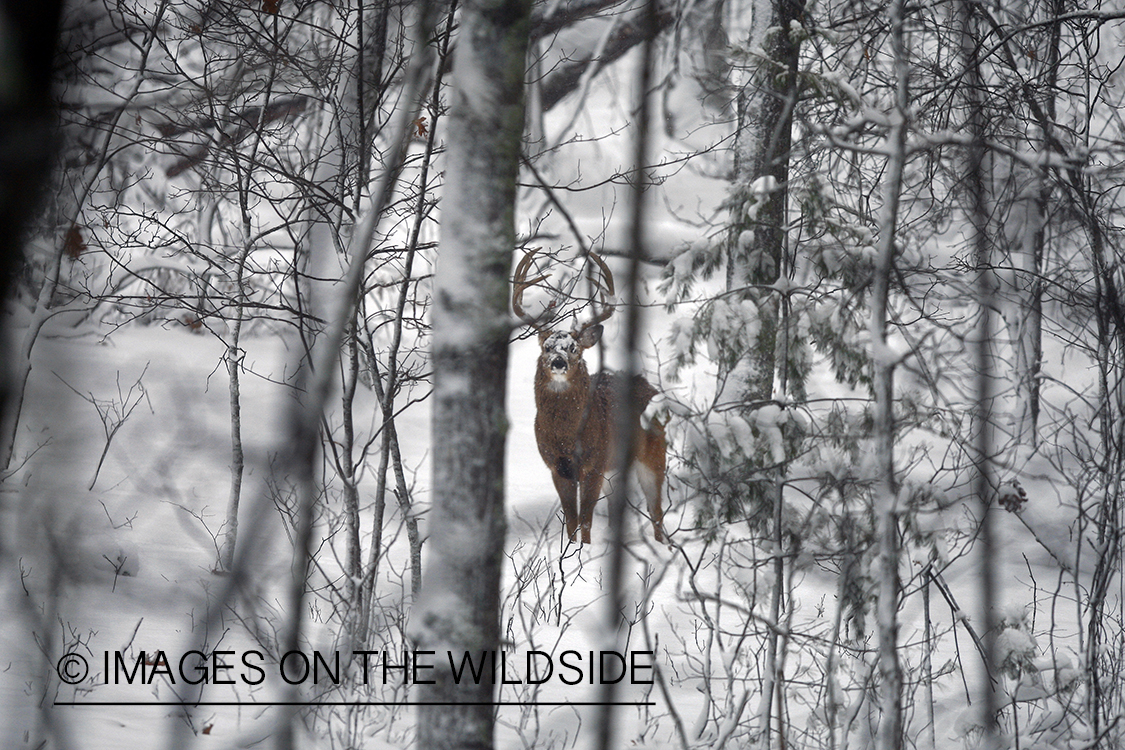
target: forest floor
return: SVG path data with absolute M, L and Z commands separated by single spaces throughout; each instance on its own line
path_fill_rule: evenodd
M 287 528 L 275 508 L 239 530 L 255 537 L 259 553 L 248 566 L 249 594 L 218 604 L 228 578 L 215 574 L 216 546 L 230 489 L 229 403 L 221 342 L 183 329 L 123 328 L 108 338 L 45 338 L 38 344 L 17 451 L 28 460 L 3 490 L 0 518 L 4 547 L 0 602 L 0 734 L 12 748 L 48 731 L 85 750 L 127 747 L 253 747 L 275 733 L 280 708 L 261 705 L 294 697 L 268 654 L 276 647 L 291 559 Z M 587 746 L 596 709 L 576 704 L 601 700 L 600 685 L 591 685 L 590 651 L 618 650 L 638 666 L 619 684 L 618 740 L 633 747 L 681 747 L 685 738 L 708 746 L 759 714 L 767 606 L 754 598 L 769 588 L 772 573 L 733 528 L 721 544 L 697 538 L 672 465 L 667 520 L 676 548 L 654 544 L 649 523 L 636 512 L 628 516 L 627 630 L 607 638 L 605 623 L 606 516 L 601 503 L 589 547 L 564 546 L 557 498 L 534 445 L 531 379 L 536 352 L 534 340 L 514 344 L 509 393 L 507 578 L 503 628 L 513 683 L 500 687 L 498 748 Z M 396 534 L 379 583 L 381 618 L 368 689 L 344 693 L 328 690 L 332 654 L 339 652 L 331 595 L 321 592 L 307 599 L 305 656 L 325 673 L 296 674 L 301 698 L 354 703 L 308 711 L 303 747 L 344 747 L 349 735 L 367 747 L 400 747 L 409 740 L 414 716 L 396 656 L 383 686 L 383 649 L 398 654 L 408 648 L 401 628 L 409 613 L 407 555 L 400 515 L 391 514 L 386 528 Z M 941 576 L 960 612 L 934 594 L 928 605 L 912 594 L 902 612 L 900 638 L 908 671 L 911 725 L 922 736 L 933 706 L 936 747 L 961 747 L 978 660 L 960 618 L 976 608 L 980 567 L 971 555 L 952 560 Z M 1005 611 L 1025 612 L 1030 620 L 1019 632 L 1053 634 L 1033 650 L 1053 660 L 1075 644 L 1073 588 L 1058 564 L 1070 547 L 1072 510 L 1050 477 L 1025 484 L 1034 499 L 1020 515 L 996 511 L 1002 549 L 994 561 Z M 818 563 L 813 545 L 790 568 L 785 674 L 789 681 L 786 717 L 795 746 L 811 746 L 827 720 L 827 690 L 840 689 L 841 710 L 850 710 L 875 658 L 870 654 L 838 659 L 827 678 L 826 644 L 838 630 L 839 571 Z M 248 337 L 242 400 L 248 472 L 243 496 L 271 501 L 261 481 L 277 442 L 290 392 L 284 382 L 292 357 L 275 337 Z M 397 425 L 417 504 L 428 504 L 429 409 L 424 401 L 402 412 Z M 199 686 L 185 683 L 179 658 L 196 649 L 213 653 L 210 674 Z M 103 417 L 134 401 L 137 405 L 115 434 L 92 489 L 88 489 L 107 439 Z M 70 686 L 53 677 L 64 653 L 82 657 L 90 672 Z M 334 570 L 341 545 L 327 521 L 318 528 L 323 566 Z M 550 660 L 555 672 L 540 685 L 527 684 L 528 658 L 539 670 Z M 929 642 L 931 685 L 921 685 L 923 642 Z M 356 413 L 375 415 L 375 398 L 365 392 Z M 366 511 L 372 500 L 370 472 L 361 487 Z M 168 704 L 181 701 L 211 703 L 190 709 Z M 876 644 L 870 633 L 858 645 L 858 653 Z M 904 573 L 914 574 L 917 561 L 904 561 Z M 970 511 L 954 504 L 947 515 Z M 376 425 L 365 415 L 361 430 Z

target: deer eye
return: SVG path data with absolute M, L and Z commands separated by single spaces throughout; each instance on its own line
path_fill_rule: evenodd
M 565 347 L 569 353 L 575 353 L 577 349 L 576 344 L 572 341 Z

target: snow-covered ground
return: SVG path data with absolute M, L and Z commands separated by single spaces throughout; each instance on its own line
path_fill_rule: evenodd
M 214 339 L 179 328 L 148 327 L 117 331 L 110 340 L 44 338 L 37 347 L 18 452 L 31 457 L 4 493 L 3 524 L 5 554 L 1 644 L 5 657 L 0 682 L 4 738 L 35 737 L 40 701 L 261 701 L 278 698 L 285 685 L 276 672 L 268 672 L 261 685 L 209 685 L 203 695 L 179 679 L 178 656 L 201 647 L 235 651 L 233 679 L 259 674 L 238 660 L 258 645 L 229 612 L 217 623 L 207 617 L 228 578 L 215 574 L 216 538 L 223 520 L 229 485 L 229 418 L 226 373 L 219 365 L 223 349 Z M 534 341 L 515 344 L 511 382 L 512 431 L 509 446 L 510 547 L 514 578 L 530 570 L 544 582 L 559 575 L 560 522 L 553 487 L 534 447 L 531 381 Z M 189 728 L 225 746 L 249 744 L 274 730 L 270 711 L 246 706 L 198 708 L 189 719 L 177 707 L 113 706 L 46 708 L 54 729 L 84 748 L 150 747 Z M 602 644 L 599 608 L 602 544 L 572 551 L 562 565 L 573 578 L 562 597 L 564 627 L 549 625 L 543 613 L 530 615 L 537 648 L 556 655 L 569 647 L 585 653 Z M 261 491 L 262 461 L 277 448 L 278 423 L 290 396 L 287 387 L 249 374 L 243 384 L 243 426 L 248 455 L 247 495 Z M 256 530 L 244 518 L 242 532 L 266 536 L 265 554 L 253 562 L 253 583 L 268 606 L 282 599 L 290 561 L 284 527 L 270 516 Z M 418 501 L 428 502 L 428 409 L 424 402 L 409 409 L 398 422 L 406 464 L 418 471 Z M 90 395 L 100 403 L 120 402 L 140 376 L 145 395 L 114 437 L 94 488 L 87 490 L 106 440 L 97 409 L 74 392 Z M 246 366 L 263 376 L 283 372 L 287 354 L 276 339 L 250 338 Z M 122 668 L 132 671 L 142 649 L 150 662 L 158 649 L 169 655 L 173 674 L 127 685 Z M 89 665 L 89 676 L 73 688 L 42 674 L 65 654 L 80 654 Z M 539 700 L 596 701 L 594 687 L 566 685 Z M 571 734 L 577 728 L 574 711 L 546 710 L 545 728 L 560 721 Z M 525 640 L 513 650 L 511 664 L 522 673 L 530 645 Z M 395 734 L 382 738 L 390 747 L 410 720 L 408 709 L 401 709 Z M 401 608 L 403 590 L 390 584 L 378 593 Z M 398 544 L 390 566 L 401 577 L 406 545 Z M 509 627 L 509 636 L 526 639 L 527 633 Z M 386 648 L 404 648 L 388 634 Z M 501 700 L 522 699 L 505 688 Z M 604 535 L 604 512 L 594 532 Z M 314 633 L 309 652 L 323 644 Z M 125 655 L 124 667 L 114 662 L 118 652 Z M 367 394 L 367 408 L 374 414 L 374 399 Z M 641 696 L 625 690 L 622 701 Z
M 181 327 L 119 329 L 112 337 L 44 338 L 37 348 L 17 455 L 30 457 L 3 493 L 4 567 L 0 637 L 0 733 L 13 747 L 47 732 L 69 739 L 73 748 L 250 746 L 275 732 L 278 709 L 251 705 L 286 698 L 284 681 L 266 654 L 276 635 L 250 632 L 246 624 L 268 611 L 283 612 L 290 560 L 288 537 L 274 510 L 258 526 L 244 522 L 241 534 L 255 534 L 262 552 L 250 566 L 250 592 L 214 609 L 228 578 L 215 574 L 216 541 L 229 489 L 229 411 L 221 345 Z M 678 530 L 675 550 L 652 542 L 647 520 L 630 514 L 626 618 L 632 625 L 616 647 L 640 654 L 641 670 L 621 684 L 617 700 L 654 704 L 618 709 L 620 740 L 633 746 L 679 747 L 676 716 L 687 736 L 713 742 L 729 716 L 703 713 L 710 700 L 753 725 L 763 667 L 758 626 L 744 612 L 766 613 L 754 592 L 769 590 L 771 570 L 731 565 L 750 545 L 733 527 L 722 542 L 704 542 L 688 531 L 693 513 L 683 505 L 673 470 L 667 527 Z M 578 703 L 600 700 L 599 686 L 588 684 L 589 665 L 573 655 L 564 674 L 560 654 L 612 648 L 604 630 L 605 511 L 599 506 L 592 546 L 563 549 L 561 519 L 547 470 L 538 457 L 532 432 L 535 341 L 514 343 L 509 388 L 508 496 L 509 556 L 503 626 L 512 672 L 523 675 L 530 650 L 550 654 L 556 673 L 542 685 L 503 685 L 499 699 L 514 702 Z M 1059 657 L 1078 660 L 1063 642 L 1073 640 L 1075 606 L 1052 605 L 1051 592 L 1069 587 L 1056 559 L 1070 554 L 1064 497 L 1044 495 L 1045 481 L 1021 517 L 997 510 L 1003 553 L 988 564 L 998 566 L 1005 611 L 1037 618 L 1011 630 L 1008 645 L 1032 650 L 1047 673 Z M 839 578 L 810 559 L 794 565 L 786 676 L 810 681 L 806 691 L 790 686 L 793 727 L 824 721 L 824 639 L 831 636 Z M 916 670 L 925 633 L 933 634 L 938 746 L 956 746 L 968 707 L 960 669 L 972 685 L 977 661 L 965 632 L 950 630 L 959 615 L 933 591 L 927 627 L 920 597 L 911 596 L 900 628 L 905 661 Z M 290 355 L 275 337 L 251 337 L 246 344 L 248 374 L 243 385 L 243 427 L 249 455 L 248 495 L 260 495 L 265 459 L 274 450 L 289 389 L 268 378 L 291 370 Z M 511 705 L 498 711 L 499 747 L 568 747 L 588 736 L 594 721 L 592 707 Z M 332 747 L 327 735 L 358 727 L 366 747 L 398 747 L 410 737 L 411 708 L 317 708 L 308 746 Z M 416 471 L 416 502 L 427 503 L 429 419 L 424 401 L 403 412 L 399 424 L 405 463 Z M 396 541 L 379 592 L 387 623 L 401 623 L 406 546 Z M 145 392 L 115 436 L 92 491 L 89 486 L 106 439 L 97 409 L 81 393 L 104 405 L 139 399 L 138 378 Z M 307 653 L 339 651 L 325 598 L 309 598 Z M 979 571 L 971 555 L 946 570 L 943 578 L 963 611 L 973 612 Z M 183 683 L 178 657 L 194 649 L 219 652 L 219 666 L 200 689 Z M 171 664 L 145 664 L 146 678 L 127 685 L 121 669 L 136 670 L 140 651 L 164 651 Z M 90 673 L 71 687 L 49 674 L 58 667 L 72 675 L 79 665 L 57 663 L 68 652 L 86 659 Z M 839 658 L 831 684 L 846 687 L 870 661 Z M 393 686 L 364 695 L 328 693 L 324 700 L 409 700 Z M 397 625 L 377 637 L 388 650 L 405 648 Z M 242 702 L 193 708 L 135 704 L 182 701 Z M 1058 650 L 1027 639 L 1049 629 L 1061 640 Z M 645 684 L 654 663 L 667 688 Z M 699 597 L 722 597 L 725 607 L 702 606 Z M 302 686 L 305 699 L 319 692 L 308 678 Z M 113 705 L 51 706 L 56 700 Z M 318 548 L 329 568 L 336 565 L 327 546 Z M 369 508 L 371 486 L 363 484 L 363 503 Z M 383 662 L 379 653 L 370 664 L 374 676 Z M 922 712 L 920 687 L 910 691 Z

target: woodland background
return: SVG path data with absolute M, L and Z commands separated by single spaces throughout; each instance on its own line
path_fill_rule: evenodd
M 449 4 L 347 0 L 74 0 L 62 6 L 49 87 L 9 32 L 0 35 L 5 62 L 5 225 L 24 258 L 6 277 L 6 362 L 0 456 L 2 730 L 10 746 L 544 747 L 777 748 L 919 747 L 1118 748 L 1124 746 L 1125 312 L 1125 119 L 1125 8 L 1109 3 L 786 0 L 541 0 Z M 598 251 L 618 273 L 621 304 L 593 361 L 642 370 L 661 388 L 670 444 L 668 546 L 653 543 L 642 512 L 597 514 L 591 546 L 567 544 L 547 471 L 533 447 L 530 382 L 537 348 L 506 310 L 513 262 L 540 247 L 550 277 L 534 302 L 558 299 L 577 320 L 588 313 L 587 255 Z M 341 685 L 256 690 L 154 683 L 144 695 L 183 707 L 65 707 L 54 702 L 139 699 L 94 674 L 72 686 L 53 673 L 60 654 L 164 649 L 381 650 L 437 642 L 468 648 L 654 650 L 656 681 L 633 708 L 534 706 L 531 701 L 603 701 L 612 694 L 521 689 L 511 706 L 411 707 L 407 702 L 467 698 L 400 685 L 361 685 L 353 668 Z M 36 171 L 47 175 L 42 201 L 31 207 Z M 616 504 L 638 494 L 619 481 Z

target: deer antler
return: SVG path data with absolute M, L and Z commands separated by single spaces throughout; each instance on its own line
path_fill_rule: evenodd
M 590 276 L 591 282 L 600 297 L 602 308 L 596 312 L 594 318 L 580 327 L 575 333 L 580 334 L 589 328 L 606 320 L 616 311 L 612 300 L 615 295 L 615 286 L 612 273 L 602 258 L 592 251 L 587 255 L 598 267 L 601 272 L 601 279 L 596 278 L 592 273 Z M 597 309 L 597 301 L 594 308 Z
M 526 278 L 535 256 L 541 248 L 533 248 L 527 252 L 517 265 L 513 281 L 512 309 L 514 314 L 529 327 L 538 332 L 543 332 L 547 328 L 546 324 L 554 318 L 557 299 L 553 299 L 541 315 L 537 317 L 532 316 L 524 311 L 522 298 L 526 289 L 537 284 L 547 278 L 547 274 L 540 275 L 530 280 Z

